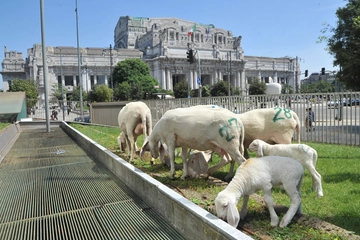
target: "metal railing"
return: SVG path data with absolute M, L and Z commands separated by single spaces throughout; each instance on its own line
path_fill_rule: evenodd
M 360 92 L 338 92 L 336 93 L 298 94 L 266 95 L 234 96 L 192 98 L 148 100 L 142 100 L 150 107 L 153 120 L 153 126 L 159 120 L 166 111 L 175 108 L 209 104 L 223 107 L 233 111 L 236 109 L 238 113 L 241 113 L 260 108 L 267 108 L 282 107 L 291 109 L 299 116 L 301 125 L 301 132 L 300 137 L 301 141 L 343 144 L 360 146 Z M 85 101 L 84 105 L 84 116 L 89 116 L 91 112 L 91 123 L 98 124 L 117 126 L 117 115 L 126 102 L 96 103 L 88 106 Z M 60 101 L 56 106 L 50 105 L 51 107 L 56 107 L 58 111 L 58 120 L 73 121 L 80 117 L 79 102 L 67 102 L 64 106 L 73 106 L 70 112 L 61 107 L 64 105 Z M 45 119 L 45 109 L 38 105 L 34 114 L 29 114 L 29 118 L 40 119 Z M 312 127 L 307 130 L 306 126 L 308 114 L 305 110 L 310 108 L 313 111 L 315 120 Z M 298 139 L 295 135 L 293 139 Z

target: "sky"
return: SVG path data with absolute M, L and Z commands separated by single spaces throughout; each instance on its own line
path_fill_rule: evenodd
M 216 27 L 231 31 L 235 37 L 242 36 L 241 46 L 246 56 L 283 57 L 287 56 L 299 59 L 301 73 L 308 69 L 309 75 L 314 72 L 320 72 L 324 66 L 327 72 L 337 70 L 333 65 L 333 58 L 326 49 L 326 43 L 318 43 L 318 37 L 324 35 L 320 32 L 328 24 L 335 28 L 337 20 L 336 11 L 339 7 L 344 7 L 348 1 L 342 0 L 261 0 L 241 1 L 237 0 L 217 1 L 212 0 L 204 1 L 185 0 L 179 1 L 157 0 L 150 1 L 146 0 L 129 1 L 109 0 L 43 0 L 44 14 L 44 37 L 46 46 L 68 46 L 77 47 L 76 14 L 75 10 L 77 2 L 78 12 L 78 31 L 80 47 L 101 47 L 108 48 L 110 44 L 114 45 L 114 29 L 121 16 L 158 18 L 177 18 L 203 24 L 212 24 Z M 27 58 L 27 49 L 32 48 L 34 44 L 42 42 L 40 1 L 22 0 L 0 1 L 0 21 L 3 25 L 0 29 L 0 63 L 4 58 L 4 46 L 10 51 L 22 52 L 24 57 Z M 0 89 L 3 89 L 2 77 L 0 74 Z M 328 32 L 326 36 L 332 36 Z

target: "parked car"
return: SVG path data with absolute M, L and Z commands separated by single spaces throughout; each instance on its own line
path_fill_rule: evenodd
M 360 105 L 360 99 L 356 98 L 350 98 L 352 99 L 348 99 L 344 101 L 344 106 L 351 106 Z
M 328 108 L 337 108 L 339 106 L 340 100 L 332 100 L 328 101 L 327 106 L 328 104 Z
M 87 123 L 91 123 L 91 119 L 90 116 L 84 116 L 84 120 L 83 118 L 84 121 L 83 122 Z M 82 122 L 81 117 L 77 117 L 73 120 L 77 122 Z

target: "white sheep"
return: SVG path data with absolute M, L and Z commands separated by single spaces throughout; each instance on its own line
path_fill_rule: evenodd
M 187 153 L 188 149 L 194 149 L 202 151 L 209 150 L 216 151 L 220 156 L 224 156 L 223 161 L 218 164 L 218 168 L 224 166 L 231 158 L 238 162 L 239 164 L 245 160 L 243 156 L 243 137 L 244 135 L 242 122 L 238 120 L 237 115 L 226 109 L 221 108 L 196 107 L 180 108 L 166 111 L 160 120 L 155 125 L 152 132 L 145 140 L 141 150 L 140 157 L 146 151 L 150 150 L 152 157 L 157 158 L 162 150 L 158 145 L 159 140 L 167 145 L 170 159 L 170 178 L 173 178 L 175 174 L 175 166 L 174 162 L 175 158 L 175 148 L 182 147 L 183 172 L 182 179 L 188 177 L 187 166 Z M 233 170 L 231 170 L 229 178 L 233 176 Z
M 292 158 L 277 156 L 267 156 L 260 158 L 251 158 L 247 160 L 238 168 L 234 177 L 225 189 L 218 194 L 215 200 L 215 204 L 217 216 L 222 219 L 227 221 L 231 226 L 236 227 L 241 219 L 244 219 L 247 213 L 247 204 L 250 195 L 261 189 L 264 193 L 264 199 L 269 211 L 271 219 L 271 226 L 278 226 L 279 219 L 274 209 L 274 205 L 271 190 L 273 186 L 282 186 L 285 190 L 291 201 L 290 207 L 284 216 L 279 226 L 283 227 L 287 226 L 296 213 L 301 213 L 301 195 L 300 191 L 304 170 L 302 165 Z M 242 208 L 240 214 L 236 206 L 241 197 L 244 197 Z
M 296 131 L 298 138 L 298 143 L 300 143 L 300 122 L 298 117 L 296 113 L 289 109 L 277 107 L 273 108 L 269 108 L 257 109 L 242 113 L 237 115 L 242 122 L 244 126 L 245 130 L 244 147 L 245 151 L 245 158 L 249 157 L 247 149 L 252 141 L 256 139 L 260 139 L 268 143 L 273 144 L 277 143 L 286 144 L 291 144 L 294 133 Z
M 311 173 L 312 177 L 312 189 L 317 192 L 317 197 L 322 197 L 323 195 L 321 180 L 321 175 L 317 172 L 315 168 L 317 161 L 318 155 L 316 150 L 305 144 L 279 144 L 271 145 L 259 139 L 256 139 L 250 144 L 248 148 L 250 152 L 257 152 L 256 157 L 269 156 L 282 156 L 289 157 L 293 158 L 298 161 Z
M 188 175 L 192 178 L 197 178 L 201 176 L 207 172 L 208 170 L 208 163 L 212 157 L 213 151 L 209 150 L 205 151 L 201 151 L 195 150 L 190 153 L 190 155 L 188 161 Z
M 130 161 L 132 164 L 134 157 L 134 152 L 137 147 L 135 146 L 138 135 L 144 134 L 144 138 L 151 134 L 152 128 L 152 121 L 151 112 L 149 108 L 145 103 L 139 101 L 137 102 L 131 102 L 125 105 L 121 110 L 118 115 L 118 123 L 120 128 L 122 132 L 118 138 L 119 146 L 121 150 L 124 150 L 124 145 L 120 145 L 123 141 L 124 138 L 128 149 L 128 156 L 130 156 Z

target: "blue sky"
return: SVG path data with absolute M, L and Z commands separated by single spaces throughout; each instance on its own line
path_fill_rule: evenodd
M 234 36 L 242 36 L 242 45 L 245 55 L 252 56 L 279 57 L 290 56 L 299 58 L 302 72 L 308 69 L 309 73 L 319 72 L 323 66 L 328 70 L 336 70 L 333 66 L 333 58 L 325 49 L 325 43 L 316 43 L 324 24 L 335 26 L 337 19 L 335 13 L 338 8 L 346 5 L 347 1 L 341 0 L 263 0 L 241 1 L 237 0 L 219 1 L 210 0 L 206 1 L 185 0 L 173 2 L 166 0 L 144 0 L 130 1 L 108 0 L 78 0 L 79 36 L 80 47 L 108 47 L 113 44 L 114 28 L 120 16 L 145 17 L 173 17 L 204 24 L 213 24 L 217 27 L 232 31 Z M 4 57 L 4 46 L 7 46 L 8 51 L 15 50 L 23 53 L 26 58 L 28 49 L 37 43 L 41 43 L 40 6 L 40 1 L 20 0 L 13 0 L 9 1 L 1 1 L 0 6 L 1 11 L 0 18 L 2 24 L 0 39 L 0 63 Z M 75 10 L 76 0 L 44 0 L 45 43 L 49 46 L 77 46 L 76 33 L 76 15 Z M 0 90 L 4 87 L 0 75 Z

